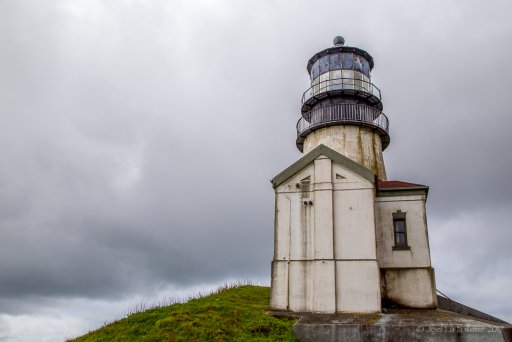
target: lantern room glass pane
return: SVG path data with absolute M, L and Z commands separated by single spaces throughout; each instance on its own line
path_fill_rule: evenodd
M 342 70 L 342 83 L 343 89 L 354 89 L 354 75 L 353 70 L 344 70 L 346 69 Z
M 358 71 L 361 72 L 363 71 L 363 62 L 364 58 L 358 55 L 354 55 L 354 64 L 353 69 Z
M 320 73 L 319 69 L 319 65 L 320 63 L 318 59 L 317 61 L 313 63 L 311 70 L 311 72 L 312 78 L 316 78 L 318 77 Z
M 330 71 L 330 83 L 329 81 L 330 86 L 329 89 L 331 90 L 335 90 L 342 89 L 342 81 L 341 77 L 342 73 L 340 69 L 336 70 Z
M 326 91 L 328 87 L 329 76 L 329 72 L 327 72 L 322 74 L 321 74 L 319 78 L 320 82 L 319 84 L 320 88 L 320 92 Z
M 363 77 L 362 73 L 358 72 L 359 71 L 354 71 L 355 89 L 358 90 L 364 90 L 363 86 L 363 82 L 362 81 Z
M 364 58 L 363 57 L 363 61 L 362 70 L 363 74 L 367 75 L 368 76 L 370 75 L 370 71 L 369 62 Z
M 342 53 L 342 65 L 343 69 L 353 69 L 353 62 L 354 64 L 353 57 L 354 55 L 351 53 Z
M 319 67 L 320 70 L 319 71 L 321 74 L 329 71 L 329 55 L 327 55 L 325 56 L 320 58 L 319 61 L 320 64 Z
M 369 79 L 366 75 L 362 74 L 363 82 L 363 89 L 367 92 L 371 92 L 371 86 L 369 80 Z
M 336 70 L 330 71 L 330 79 L 332 80 L 341 78 L 341 70 L 337 69 L 339 70 Z
M 330 54 L 329 69 L 330 70 L 341 69 L 342 67 L 342 60 L 341 53 Z

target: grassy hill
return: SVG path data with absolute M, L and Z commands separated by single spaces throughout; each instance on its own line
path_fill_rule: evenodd
M 228 288 L 223 288 L 208 296 L 192 299 L 185 303 L 156 308 L 134 314 L 73 340 L 77 342 L 102 341 L 246 341 L 299 341 L 292 335 L 292 327 L 296 320 L 289 318 L 276 318 L 267 313 L 270 294 L 270 289 L 266 287 L 245 285 Z

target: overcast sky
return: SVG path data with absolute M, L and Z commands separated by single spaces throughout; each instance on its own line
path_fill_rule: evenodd
M 333 36 L 344 35 L 347 45 L 366 49 L 375 59 L 373 81 L 383 92 L 384 111 L 391 121 L 391 146 L 383 153 L 389 178 L 430 185 L 428 208 L 432 259 L 438 288 L 454 299 L 512 322 L 512 196 L 511 110 L 512 4 L 509 0 L 471 1 L 242 1 L 238 0 L 200 1 L 0 0 L 0 341 L 64 341 L 120 317 L 139 304 L 185 296 L 216 287 L 224 281 L 250 280 L 268 285 L 273 248 L 273 191 L 269 180 L 301 156 L 295 146 L 295 123 L 299 117 L 302 92 L 308 87 L 306 63 L 313 54 L 332 45 Z

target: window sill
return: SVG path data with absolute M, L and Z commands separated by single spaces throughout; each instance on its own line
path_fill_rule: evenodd
M 405 246 L 394 246 L 392 247 L 393 251 L 402 250 L 411 250 L 411 247 L 407 245 Z

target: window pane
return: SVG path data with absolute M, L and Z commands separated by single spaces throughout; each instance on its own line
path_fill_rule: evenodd
M 320 75 L 320 82 L 327 81 L 329 78 L 329 72 L 327 72 Z
M 343 54 L 342 52 L 342 67 L 345 69 L 352 69 L 353 67 L 353 53 L 348 52 L 344 52 Z
M 342 78 L 343 89 L 354 89 L 354 81 L 353 76 L 354 78 L 353 70 L 342 70 Z
M 401 232 L 405 233 L 405 220 L 401 219 L 396 219 L 398 220 L 394 220 L 394 224 L 395 232 Z
M 348 70 L 344 69 L 343 71 L 342 69 L 342 77 L 344 78 L 348 78 L 352 79 L 354 75 L 353 76 L 353 72 L 352 70 Z
M 358 55 L 354 55 L 354 66 L 353 68 L 358 71 L 362 72 L 363 68 L 363 60 L 365 59 Z
M 329 83 L 329 72 L 328 72 L 321 74 L 319 77 L 319 88 L 318 92 L 324 92 L 327 90 Z
M 362 72 L 367 75 L 369 75 L 370 74 L 369 65 L 368 61 L 364 58 L 363 59 L 363 63 Z
M 318 59 L 313 65 L 311 69 L 311 74 L 313 78 L 317 78 L 320 73 L 319 69 L 319 65 L 320 63 Z
M 393 222 L 394 226 L 395 244 L 397 246 L 406 246 L 407 244 L 406 229 L 406 224 L 405 219 L 394 219 Z
M 320 81 L 319 77 L 318 77 L 314 79 L 312 83 L 313 87 L 312 92 L 312 94 L 317 94 L 319 91 L 319 87 L 318 85 Z
M 324 56 L 319 59 L 320 64 L 319 67 L 319 71 L 320 73 L 324 73 L 329 71 L 329 60 L 330 56 L 328 55 Z
M 396 246 L 402 246 L 406 245 L 405 234 L 406 233 L 400 233 L 398 231 L 395 235 L 395 242 Z
M 367 76 L 363 75 L 363 89 L 368 92 L 370 92 L 370 87 L 369 78 Z
M 341 69 L 342 67 L 342 61 L 341 54 L 339 53 L 335 54 L 331 54 L 330 56 L 329 67 L 330 70 L 337 69 Z

